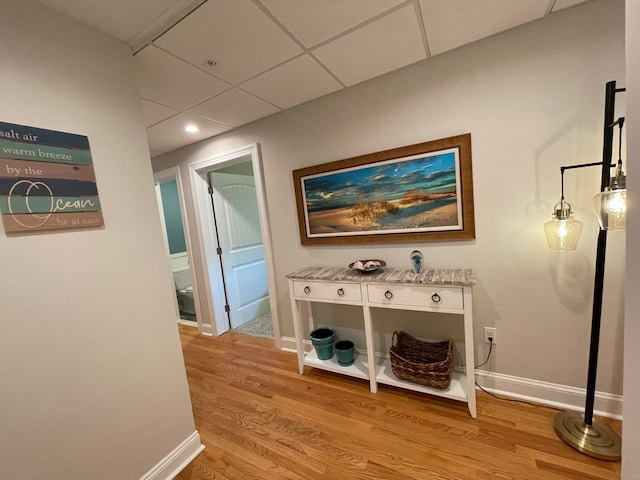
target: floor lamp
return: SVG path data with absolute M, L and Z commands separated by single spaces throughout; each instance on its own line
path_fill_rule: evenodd
M 578 238 L 582 229 L 582 222 L 573 218 L 571 207 L 564 199 L 563 179 L 565 170 L 602 165 L 600 192 L 594 198 L 600 226 L 597 245 L 590 345 L 585 409 L 584 415 L 574 412 L 559 412 L 554 419 L 554 428 L 558 436 L 569 445 L 587 455 L 604 460 L 615 461 L 621 459 L 621 437 L 607 425 L 594 420 L 593 416 L 602 307 L 607 234 L 607 230 L 621 230 L 625 228 L 626 214 L 626 189 L 621 157 L 623 117 L 615 121 L 615 97 L 617 93 L 625 91 L 624 87 L 617 90 L 615 81 L 606 83 L 604 121 L 604 137 L 602 162 L 590 163 L 561 167 L 562 189 L 561 201 L 556 205 L 552 219 L 545 224 L 545 232 L 550 249 L 558 250 L 572 250 L 576 248 Z M 612 164 L 614 126 L 619 126 L 619 158 L 617 164 Z M 616 167 L 615 176 L 611 177 L 611 167 Z

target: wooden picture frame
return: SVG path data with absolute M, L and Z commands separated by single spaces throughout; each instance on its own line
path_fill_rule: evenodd
M 460 135 L 294 170 L 293 175 L 301 243 L 305 245 L 320 245 L 470 240 L 475 238 L 473 187 L 471 153 L 471 133 Z

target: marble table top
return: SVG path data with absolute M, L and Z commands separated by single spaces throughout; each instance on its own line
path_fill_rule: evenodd
M 385 267 L 370 273 L 366 273 L 346 267 L 302 267 L 287 275 L 287 278 L 294 279 L 328 281 L 339 281 L 381 283 L 407 283 L 441 285 L 472 286 L 475 282 L 471 269 L 429 269 L 417 274 L 411 269 L 402 269 Z

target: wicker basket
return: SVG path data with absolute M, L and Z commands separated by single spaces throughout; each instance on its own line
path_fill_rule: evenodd
M 393 344 L 390 350 L 390 355 L 392 370 L 396 377 L 405 380 L 433 388 L 444 389 L 448 388 L 450 383 L 453 369 L 453 344 L 451 340 L 440 342 L 427 342 L 419 340 L 404 332 L 395 331 L 393 335 Z

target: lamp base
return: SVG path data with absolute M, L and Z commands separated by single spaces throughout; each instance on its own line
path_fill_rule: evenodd
M 580 414 L 573 412 L 559 412 L 554 419 L 554 429 L 557 435 L 566 443 L 570 446 L 587 455 L 599 459 L 609 461 L 617 461 L 621 459 L 621 437 L 607 425 L 594 420 L 592 425 L 585 424 L 584 417 Z

